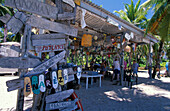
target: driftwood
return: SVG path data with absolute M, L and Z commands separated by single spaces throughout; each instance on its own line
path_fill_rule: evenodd
M 42 62 L 40 60 L 31 58 L 16 57 L 3 57 L 5 58 L 0 58 L 1 63 L 0 61 L 0 67 L 5 68 L 33 68 L 40 64 Z
M 10 80 L 6 82 L 6 86 L 8 87 L 7 90 L 8 92 L 11 91 L 25 87 L 24 86 L 24 79 L 23 78 L 19 78 L 19 79 Z
M 44 39 L 45 40 L 41 39 L 39 40 L 32 40 L 32 45 L 35 46 L 43 46 L 56 45 L 61 45 L 66 43 L 65 40 L 66 39 L 53 39 L 49 40 L 51 39 L 46 40 Z
M 58 8 L 51 5 L 45 4 L 45 3 L 33 0 L 5 0 L 5 5 L 6 5 L 13 8 L 17 8 L 21 10 L 29 12 L 40 15 L 44 17 L 55 19 L 56 19 L 57 14 L 58 12 Z
M 46 103 L 49 103 L 57 101 L 61 101 L 69 97 L 74 91 L 73 89 L 69 89 L 71 90 L 61 91 L 63 92 L 58 92 L 54 94 L 48 95 L 46 98 Z
M 76 37 L 78 32 L 78 30 L 72 27 L 59 23 L 50 21 L 43 18 L 41 18 L 31 15 L 28 20 L 27 23 L 28 24 L 34 27 L 41 28 L 39 29 L 44 29 L 56 32 L 64 33 L 64 34 Z

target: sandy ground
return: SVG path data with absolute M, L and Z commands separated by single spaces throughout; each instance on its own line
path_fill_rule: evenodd
M 89 87 L 86 91 L 84 81 L 81 81 L 82 88 L 78 90 L 76 90 L 76 92 L 80 99 L 82 103 L 84 110 L 85 111 L 170 111 L 170 78 L 167 78 L 163 77 L 160 79 L 148 79 L 149 76 L 148 76 L 147 72 L 143 71 L 138 73 L 139 77 L 139 81 L 137 85 L 133 85 L 133 88 L 131 89 L 127 87 L 123 86 L 124 87 L 117 85 L 112 85 L 109 78 L 104 79 L 102 82 L 102 88 L 98 87 L 98 82 L 93 84 L 93 86 L 89 85 Z M 0 111 L 8 111 L 15 110 L 16 105 L 17 91 L 15 91 L 7 92 L 6 81 L 12 79 L 13 79 L 18 77 L 10 76 L 0 76 Z M 25 103 L 26 103 L 24 109 L 26 109 L 31 106 L 31 105 L 29 101 L 32 97 L 32 95 L 30 95 L 30 96 L 26 98 Z

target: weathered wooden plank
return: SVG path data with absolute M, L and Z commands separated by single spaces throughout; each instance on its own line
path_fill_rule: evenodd
M 12 45 L 10 48 L 11 49 L 16 51 L 17 52 L 21 53 L 21 51 L 20 47 Z
M 31 15 L 27 22 L 27 24 L 31 25 L 31 26 L 43 29 L 46 29 L 51 31 L 63 33 L 67 35 L 73 36 L 77 36 L 78 30 L 74 28 L 60 23 L 54 22 L 52 22 L 46 19 L 37 17 L 32 15 Z
M 52 39 L 50 40 L 57 39 L 62 39 L 69 38 L 64 34 L 40 34 L 38 35 L 32 35 L 31 40 L 42 40 L 40 39 L 45 40 L 47 40 Z
M 72 111 L 76 109 L 79 107 L 76 105 L 74 107 L 70 108 L 61 109 L 60 111 Z M 79 109 L 78 111 L 80 111 Z M 76 111 L 77 111 L 78 110 L 76 110 Z
M 41 61 L 37 59 L 29 58 L 24 58 L 24 59 L 21 57 L 3 57 L 5 58 L 0 58 L 0 67 L 5 68 L 33 68 L 41 63 Z
M 17 12 L 7 23 L 7 29 L 11 31 L 11 32 L 15 34 L 18 33 L 23 26 L 23 22 L 24 24 L 25 22 L 27 18 L 27 17 L 24 13 L 20 12 Z
M 22 78 L 18 79 L 10 80 L 6 82 L 6 86 L 8 87 L 7 90 L 9 92 L 14 90 L 19 89 L 24 87 L 24 80 L 25 79 Z
M 12 17 L 8 14 L 4 15 L 6 16 L 1 16 L 0 19 L 2 22 L 6 24 L 11 18 Z
M 55 93 L 55 94 L 48 95 L 46 98 L 46 103 L 49 103 L 57 101 L 61 101 L 69 97 L 74 91 L 73 89 L 71 89 L 64 91 Z
M 46 70 L 53 66 L 54 65 L 62 59 L 64 58 L 66 51 L 62 51 L 62 52 L 48 60 L 36 67 L 31 71 L 26 74 L 25 75 L 25 76 L 33 74 L 38 74 L 42 73 Z
M 76 16 L 75 13 L 67 12 L 62 13 L 64 14 L 58 14 L 58 18 L 56 19 L 61 20 L 73 20 L 75 17 Z
M 51 5 L 45 4 L 45 3 L 34 0 L 5 0 L 5 5 L 9 6 L 10 7 L 19 9 L 25 11 L 40 15 L 44 17 L 55 19 L 56 19 L 56 16 L 58 12 L 58 8 Z
M 47 39 L 49 40 L 45 39 L 47 40 L 32 40 L 32 45 L 35 46 L 46 46 L 57 45 L 61 45 L 66 43 L 65 39 L 51 39 L 53 40 Z
M 61 109 L 65 108 L 74 107 L 76 102 L 78 101 L 77 97 L 74 101 L 67 101 L 63 102 L 51 103 L 47 103 L 46 106 L 45 110 L 50 110 Z
M 74 81 L 75 79 L 74 75 L 69 75 L 68 78 L 68 82 Z
M 60 51 L 64 50 L 64 45 L 50 45 L 48 46 L 35 46 L 35 51 L 38 52 L 45 52 L 56 51 Z

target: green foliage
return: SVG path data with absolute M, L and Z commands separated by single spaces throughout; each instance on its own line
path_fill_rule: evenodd
M 139 27 L 144 28 L 145 28 L 148 20 L 146 18 L 147 13 L 150 8 L 148 7 L 149 8 L 144 8 L 140 6 L 140 4 L 141 0 L 137 0 L 139 1 L 135 4 L 137 5 L 134 5 L 133 0 L 131 0 L 131 4 L 124 4 L 125 8 L 125 11 L 122 10 L 118 11 L 113 11 L 119 14 L 120 18 L 121 18 Z

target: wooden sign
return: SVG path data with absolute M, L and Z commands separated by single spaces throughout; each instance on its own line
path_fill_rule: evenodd
M 30 94 L 32 90 L 30 89 L 32 89 L 31 84 L 30 78 L 29 77 L 25 77 L 24 80 L 24 96 L 26 97 Z
M 76 105 L 75 106 L 71 108 L 66 108 L 59 111 L 73 111 L 79 107 Z
M 67 84 L 68 80 L 68 71 L 69 70 L 65 69 L 63 71 L 64 80 L 64 84 Z
M 92 44 L 92 35 L 88 34 L 83 34 L 81 44 L 81 46 L 90 47 Z
M 55 45 L 41 46 L 35 46 L 35 51 L 38 52 L 45 52 L 56 51 L 60 51 L 64 50 L 64 44 L 60 45 Z
M 65 39 L 55 39 L 49 40 L 51 39 L 45 40 L 39 39 L 41 40 L 32 40 L 32 45 L 35 46 L 43 46 L 54 45 L 58 45 L 65 44 L 66 43 Z
M 62 74 L 62 70 L 58 70 L 58 82 L 60 85 L 64 85 L 64 80 Z
M 68 89 L 70 90 L 66 90 L 61 92 L 57 92 L 57 93 L 46 96 L 46 103 L 49 103 L 57 101 L 61 101 L 69 97 L 70 97 L 70 95 L 75 91 L 72 89 Z
M 69 75 L 68 78 L 68 82 L 74 81 L 75 79 L 74 75 Z
M 64 34 L 40 34 L 38 35 L 32 35 L 31 40 L 42 40 L 40 39 L 44 40 L 48 40 L 51 39 L 49 40 L 58 39 L 64 39 L 69 38 Z
M 82 72 L 80 67 L 77 67 L 77 78 L 80 79 L 81 77 L 81 72 Z
M 40 91 L 43 92 L 47 91 L 46 90 L 45 84 L 44 81 L 44 75 L 42 74 L 40 75 L 39 76 L 39 86 L 38 86 Z
M 69 12 L 65 12 L 62 14 L 58 14 L 58 15 L 57 19 L 60 20 L 73 20 L 75 18 L 76 14 L 74 13 Z
M 40 92 L 38 82 L 38 77 L 37 76 L 33 76 L 32 79 L 32 83 L 31 81 L 32 85 L 32 90 L 34 94 L 39 94 Z
M 73 100 L 75 101 L 68 101 L 53 103 L 47 103 L 46 105 L 46 109 L 44 110 L 49 110 L 62 109 L 72 107 L 74 107 L 76 102 L 79 100 L 77 99 Z
M 40 15 L 44 17 L 55 19 L 56 19 L 56 16 L 58 12 L 58 8 L 51 5 L 45 4 L 45 3 L 34 0 L 5 0 L 5 5 L 9 6 L 10 7 L 19 9 L 24 11 L 31 12 L 31 13 Z
M 27 19 L 27 17 L 24 13 L 20 12 L 17 12 L 7 23 L 7 29 L 13 33 L 15 34 L 18 33 L 23 26 L 23 22 L 24 24 Z
M 73 7 L 75 7 L 75 4 L 73 0 L 61 0 L 64 2 L 68 4 Z
M 25 76 L 29 75 L 33 74 L 31 75 L 43 73 L 44 71 L 48 69 L 52 66 L 57 63 L 62 59 L 66 56 L 65 55 L 66 51 L 62 51 L 62 52 L 55 56 L 46 61 L 40 65 L 36 67 L 31 71 L 26 74 L 25 75 Z
M 6 82 L 6 86 L 8 87 L 7 90 L 8 92 L 11 91 L 18 89 L 24 88 L 24 80 L 25 79 L 22 78 L 18 79 L 10 80 Z
M 0 67 L 5 68 L 33 68 L 40 64 L 42 62 L 40 60 L 32 58 L 28 58 L 16 57 L 3 57 L 5 58 L 0 58 Z
M 12 17 L 8 14 L 4 15 L 6 16 L 0 16 L 0 21 L 1 21 L 6 24 L 10 19 Z
M 56 71 L 53 71 L 52 74 L 52 85 L 55 90 L 58 86 L 57 74 Z
M 35 27 L 48 30 L 56 32 L 64 33 L 64 34 L 76 37 L 78 32 L 78 29 L 76 29 L 72 27 L 59 23 L 50 21 L 46 19 L 37 17 L 33 15 L 31 15 L 28 20 L 27 23 L 28 24 L 34 27 Z

